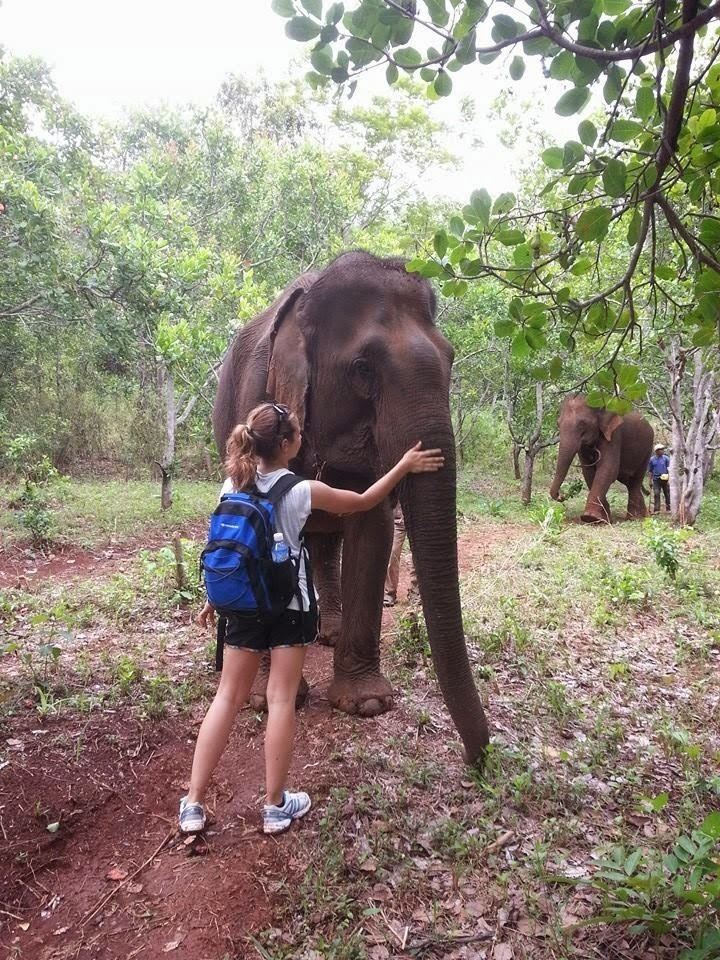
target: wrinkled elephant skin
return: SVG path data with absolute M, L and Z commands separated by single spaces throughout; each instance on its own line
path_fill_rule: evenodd
M 481 760 L 488 741 L 487 725 L 467 655 L 461 620 L 457 557 L 455 446 L 448 403 L 453 350 L 434 324 L 435 297 L 427 281 L 406 271 L 402 260 L 381 260 L 359 250 L 339 257 L 324 270 L 301 274 L 269 308 L 238 332 L 224 360 L 214 412 L 215 437 L 221 454 L 230 431 L 258 403 L 269 398 L 287 404 L 298 414 L 304 439 L 294 470 L 309 478 L 319 477 L 330 485 L 363 491 L 417 441 L 443 449 L 446 465 L 439 473 L 408 476 L 398 488 L 414 558 L 433 658 L 443 696 L 471 761 Z M 334 643 L 334 676 L 327 695 L 335 707 L 353 715 L 374 716 L 393 707 L 393 689 L 380 671 L 379 650 L 384 577 L 392 541 L 392 507 L 388 500 L 367 513 L 340 518 L 313 512 L 306 529 L 327 643 Z

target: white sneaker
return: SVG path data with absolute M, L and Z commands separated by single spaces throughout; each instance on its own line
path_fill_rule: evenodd
M 283 832 L 291 826 L 293 820 L 303 817 L 311 808 L 311 800 L 308 794 L 304 792 L 295 792 L 284 791 L 282 805 L 265 805 L 263 813 L 263 833 L 272 834 Z

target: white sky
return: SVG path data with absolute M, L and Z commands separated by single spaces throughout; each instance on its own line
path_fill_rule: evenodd
M 82 111 L 99 116 L 119 117 L 125 109 L 154 104 L 207 103 L 213 99 L 223 79 L 230 73 L 251 75 L 261 68 L 273 79 L 304 72 L 302 46 L 285 37 L 283 20 L 270 10 L 270 0 L 0 0 L 0 43 L 9 53 L 40 56 L 51 65 L 58 90 Z M 490 104 L 501 88 L 509 86 L 518 97 L 532 99 L 554 130 L 561 129 L 551 107 L 563 89 L 550 80 L 550 97 L 538 86 L 544 82 L 534 62 L 528 62 L 528 73 L 518 85 L 510 82 L 505 65 L 488 67 L 472 66 L 454 76 L 456 90 L 473 96 L 477 105 L 477 127 L 487 147 L 479 150 L 451 140 L 448 146 L 463 158 L 457 170 L 431 176 L 431 190 L 463 200 L 476 188 L 484 186 L 494 195 L 513 186 L 513 167 L 520 161 L 497 143 L 493 126 L 485 118 Z M 433 117 L 455 124 L 459 97 L 454 95 L 431 106 Z M 362 77 L 358 92 L 386 90 L 382 72 Z M 574 120 L 562 139 L 574 134 Z

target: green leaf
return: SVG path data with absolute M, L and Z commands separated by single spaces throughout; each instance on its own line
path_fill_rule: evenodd
M 524 269 L 529 269 L 532 265 L 533 256 L 529 247 L 526 243 L 522 243 L 514 247 L 513 254 L 513 262 L 515 266 Z
M 692 343 L 694 346 L 703 347 L 713 345 L 715 345 L 717 340 L 717 333 L 716 326 L 714 323 L 699 328 L 694 334 L 692 338 Z
M 523 359 L 528 357 L 532 353 L 532 348 L 528 342 L 525 335 L 525 331 L 521 330 L 513 339 L 511 347 L 511 355 L 517 359 Z
M 657 277 L 663 280 L 669 281 L 677 278 L 678 272 L 677 268 L 666 265 L 660 265 L 655 268 L 655 273 Z
M 563 149 L 559 147 L 552 147 L 542 151 L 541 158 L 544 164 L 550 169 L 559 170 L 563 169 Z
M 630 0 L 602 0 L 602 6 L 603 12 L 609 16 L 618 16 L 626 11 L 630 4 Z
M 547 345 L 547 339 L 543 331 L 534 327 L 529 326 L 525 330 L 525 339 L 533 350 L 539 350 Z
M 271 8 L 274 12 L 282 17 L 287 18 L 293 17 L 296 12 L 293 0 L 272 0 Z
M 390 62 L 386 70 L 386 80 L 389 85 L 396 83 L 399 78 L 399 71 L 396 65 Z
M 575 87 L 563 94 L 557 102 L 555 106 L 555 112 L 562 116 L 569 116 L 578 112 L 584 108 L 590 97 L 590 90 L 586 87 Z
M 491 199 L 489 194 L 485 188 L 472 192 L 470 203 L 472 210 L 480 221 L 486 228 L 489 224 L 491 205 Z
M 714 247 L 720 244 L 720 221 L 712 218 L 705 218 L 701 221 L 699 234 L 702 241 L 710 246 Z
M 587 273 L 592 269 L 593 263 L 589 258 L 579 258 L 570 268 L 570 272 L 576 276 L 581 276 Z
M 312 65 L 318 73 L 328 76 L 332 74 L 334 68 L 334 64 L 331 47 L 323 46 L 313 50 L 310 57 Z
M 449 96 L 452 91 L 452 80 L 449 74 L 445 70 L 440 70 L 435 78 L 434 85 L 435 92 L 442 97 Z
M 565 143 L 563 150 L 563 160 L 564 168 L 568 169 L 585 159 L 585 149 L 582 144 L 576 141 L 570 140 Z
M 507 319 L 499 319 L 494 322 L 494 331 L 497 337 L 508 338 L 514 336 L 517 329 L 517 325 L 513 320 Z
M 582 143 L 587 146 L 593 146 L 597 138 L 597 130 L 594 124 L 588 120 L 583 120 L 578 127 L 578 134 Z
M 317 19 L 320 19 L 322 15 L 322 0 L 300 0 L 301 4 L 309 14 Z
M 512 60 L 509 69 L 510 76 L 514 81 L 518 81 L 523 75 L 525 71 L 525 60 L 520 56 L 515 55 Z
M 398 66 L 404 68 L 412 68 L 416 67 L 424 61 L 419 51 L 411 47 L 404 47 L 394 52 L 393 59 Z
M 436 232 L 433 239 L 433 245 L 438 258 L 442 259 L 445 255 L 447 251 L 448 245 L 447 235 L 444 230 Z
M 627 177 L 627 169 L 625 164 L 619 159 L 611 158 L 607 161 L 602 177 L 603 185 L 607 194 L 616 199 L 625 193 Z
M 502 215 L 511 211 L 516 203 L 516 196 L 510 192 L 504 192 L 498 196 L 493 205 L 492 212 L 496 215 Z
M 406 271 L 412 273 L 421 272 L 426 263 L 426 260 L 422 258 L 415 258 L 406 263 Z
M 720 811 L 713 811 L 706 817 L 700 826 L 700 832 L 716 840 L 720 839 Z
M 625 399 L 620 397 L 613 397 L 607 401 L 606 408 L 610 411 L 620 415 L 624 415 L 632 411 L 632 403 Z
M 492 39 L 497 43 L 507 39 L 511 39 L 523 31 L 522 26 L 507 15 L 501 14 L 493 17 Z
M 552 380 L 557 380 L 561 377 L 563 369 L 563 362 L 561 357 L 555 355 L 551 360 L 548 366 L 548 371 L 549 375 Z
M 523 243 L 525 240 L 525 235 L 523 231 L 516 229 L 499 230 L 495 235 L 495 238 L 501 243 L 506 246 L 514 246 Z
M 299 16 L 295 16 L 286 23 L 285 30 L 287 36 L 294 40 L 301 42 L 305 42 L 314 38 L 320 33 L 321 29 L 320 25 L 315 23 L 307 17 Z
M 618 387 L 623 391 L 627 388 L 633 385 L 638 381 L 639 373 L 639 368 L 634 365 L 627 364 L 618 367 L 615 376 Z
M 642 858 L 642 851 L 636 850 L 628 856 L 624 864 L 624 871 L 627 876 L 631 876 L 635 871 Z
M 465 229 L 465 225 L 463 219 L 457 215 L 450 218 L 449 225 L 450 231 L 458 237 L 462 237 Z
M 618 119 L 613 124 L 610 130 L 610 139 L 621 142 L 627 142 L 641 135 L 644 131 L 643 125 L 635 121 L 624 119 Z
M 655 112 L 655 96 L 651 87 L 643 85 L 638 88 L 636 95 L 635 108 L 637 115 L 643 119 L 649 118 Z
M 636 245 L 640 237 L 641 221 L 641 216 L 639 211 L 635 209 L 629 222 L 627 233 L 627 242 L 632 246 Z
M 326 13 L 325 18 L 325 22 L 328 24 L 335 25 L 341 20 L 344 14 L 344 4 L 341 2 L 336 2 L 331 4 Z
M 508 309 L 510 316 L 517 320 L 523 320 L 523 301 L 518 297 L 513 297 L 510 302 Z
M 583 242 L 602 240 L 606 234 L 612 218 L 612 212 L 610 208 L 599 206 L 582 212 L 579 217 L 575 225 L 575 230 L 578 236 Z
M 568 51 L 562 50 L 552 61 L 550 67 L 550 77 L 554 79 L 564 81 L 572 78 L 575 71 L 575 60 L 572 54 Z

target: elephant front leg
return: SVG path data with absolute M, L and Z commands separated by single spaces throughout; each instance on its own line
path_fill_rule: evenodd
M 340 575 L 340 560 L 342 544 L 342 533 L 314 533 L 307 535 L 306 540 L 310 554 L 313 576 L 319 597 L 321 620 L 319 642 L 328 646 L 336 646 L 341 633 L 342 613 Z
M 392 686 L 379 670 L 379 640 L 381 627 L 383 590 L 393 533 L 392 512 L 387 501 L 367 513 L 346 518 L 342 562 L 342 594 L 343 628 L 334 653 L 334 678 L 328 690 L 328 697 L 333 706 L 347 713 L 372 716 L 391 710 L 393 703 Z
M 582 521 L 588 523 L 611 523 L 610 507 L 607 498 L 607 488 L 600 486 L 595 482 L 589 493 L 584 510 L 581 516 Z

